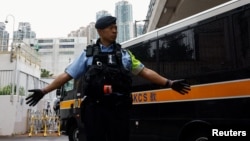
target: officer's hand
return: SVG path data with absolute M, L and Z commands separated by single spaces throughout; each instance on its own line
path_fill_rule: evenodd
M 190 85 L 185 81 L 187 80 L 182 79 L 180 80 L 168 80 L 167 84 L 166 85 L 170 87 L 174 90 L 181 94 L 183 94 L 183 95 L 188 93 L 191 89 L 190 90 Z
M 28 104 L 30 106 L 35 106 L 40 100 L 41 99 L 42 99 L 45 94 L 43 93 L 41 89 L 31 89 L 33 90 L 28 90 L 28 92 L 33 92 L 33 94 L 32 94 L 25 99 L 26 100 L 26 104 Z

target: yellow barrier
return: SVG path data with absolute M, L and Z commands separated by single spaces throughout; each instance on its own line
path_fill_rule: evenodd
M 48 133 L 57 133 L 58 137 L 59 136 L 61 135 L 60 130 L 60 120 L 58 116 L 54 114 L 48 112 L 42 111 L 44 112 L 35 111 L 37 112 L 30 112 L 29 116 L 28 117 L 29 127 L 29 131 L 28 136 L 30 137 L 34 135 L 32 134 L 42 133 L 44 137 L 48 136 Z

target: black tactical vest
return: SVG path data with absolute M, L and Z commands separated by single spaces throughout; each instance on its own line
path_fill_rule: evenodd
M 119 95 L 130 96 L 131 90 L 132 81 L 131 76 L 129 71 L 125 69 L 122 63 L 122 57 L 121 46 L 118 44 L 114 43 L 114 51 L 112 52 L 101 52 L 98 44 L 88 46 L 86 52 L 86 56 L 89 57 L 93 57 L 92 65 L 88 66 L 87 70 L 85 74 L 85 95 L 96 99 L 100 99 L 105 96 L 108 95 L 114 94 Z

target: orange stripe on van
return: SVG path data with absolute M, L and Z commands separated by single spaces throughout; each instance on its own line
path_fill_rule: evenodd
M 80 108 L 81 100 L 82 99 L 71 99 L 73 100 L 69 100 L 61 101 L 60 104 L 60 109 L 70 109 L 73 105 L 73 108 Z
M 74 106 L 74 100 L 67 100 L 65 101 L 61 101 L 60 104 L 60 109 L 65 109 L 70 108 L 73 103 Z
M 250 97 L 250 79 L 246 79 L 242 80 L 236 81 L 231 81 L 219 83 L 214 83 L 202 85 L 192 86 L 190 91 L 189 94 L 183 95 L 180 94 L 176 92 L 171 89 L 164 89 L 149 91 L 134 92 L 132 95 L 133 99 L 133 104 L 143 104 L 160 102 L 164 102 L 185 101 L 199 100 L 212 99 L 218 99 L 229 98 L 246 97 Z

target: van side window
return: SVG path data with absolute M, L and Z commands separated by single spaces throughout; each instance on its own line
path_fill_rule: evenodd
M 64 89 L 66 92 L 70 91 L 74 89 L 74 80 L 73 79 L 64 84 Z

